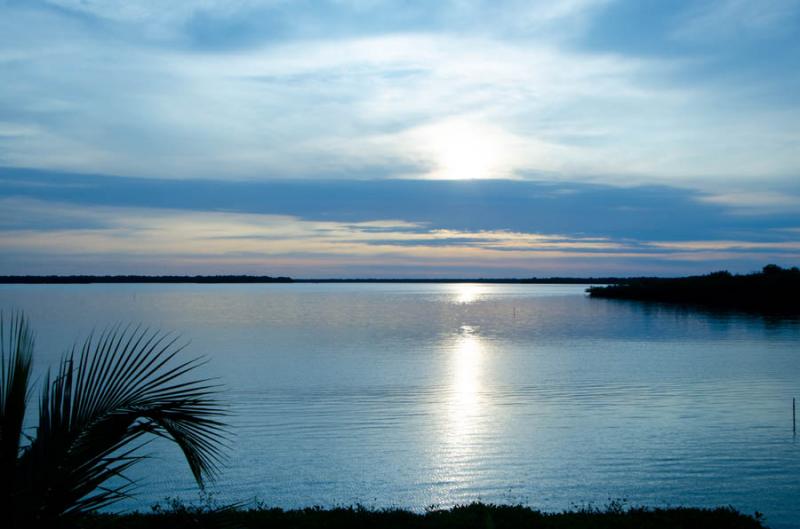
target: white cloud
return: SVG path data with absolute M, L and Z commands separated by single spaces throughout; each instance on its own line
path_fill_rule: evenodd
M 655 242 L 495 230 L 481 231 L 447 230 L 402 220 L 382 219 L 361 222 L 313 221 L 285 215 L 249 214 L 124 207 L 96 207 L 89 210 L 77 205 L 28 199 L 0 198 L 0 251 L 5 257 L 0 273 L 35 270 L 39 273 L 63 273 L 75 266 L 83 273 L 173 272 L 188 273 L 261 273 L 315 276 L 347 272 L 349 266 L 372 267 L 397 271 L 405 268 L 433 271 L 456 267 L 474 274 L 493 269 L 499 275 L 507 275 L 509 270 L 529 270 L 532 275 L 546 266 L 550 273 L 569 274 L 579 270 L 606 270 L 621 266 L 646 267 L 669 261 L 702 263 L 722 259 L 751 263 L 800 257 L 800 246 L 797 242 L 719 241 L 683 241 Z
M 135 175 L 237 177 L 343 174 L 363 167 L 433 166 L 438 162 L 424 155 L 425 148 L 406 142 L 413 130 L 456 118 L 492 127 L 530 149 L 536 159 L 519 158 L 506 174 L 522 169 L 567 170 L 593 167 L 591 151 L 546 137 L 555 119 L 548 116 L 544 134 L 534 122 L 543 114 L 563 112 L 579 98 L 596 97 L 602 105 L 623 98 L 641 98 L 645 95 L 627 76 L 643 65 L 618 58 L 578 56 L 542 47 L 531 49 L 484 39 L 404 35 L 400 36 L 292 43 L 233 54 L 163 53 L 118 44 L 107 47 L 93 45 L 44 57 L 33 55 L 17 74 L 17 82 L 6 91 L 24 120 L 36 120 L 38 136 L 6 137 L 0 159 L 7 164 Z M 61 85 L 58 110 L 39 111 L 42 100 L 34 86 Z M 513 121 L 523 118 L 527 123 L 518 127 Z
M 702 251 L 744 250 L 744 251 L 759 250 L 800 251 L 800 242 L 796 241 L 762 242 L 744 241 L 715 240 L 713 241 L 691 241 L 649 242 L 646 246 L 669 250 Z
M 788 212 L 800 213 L 800 196 L 791 193 L 772 191 L 730 191 L 700 196 L 700 201 L 726 206 L 730 211 L 742 215 L 757 215 L 765 213 Z
M 735 104 L 736 111 L 714 109 L 715 102 L 730 96 L 715 89 L 671 80 L 686 62 L 575 50 L 551 32 L 570 20 L 587 18 L 603 1 L 514 3 L 497 8 L 490 2 L 453 2 L 435 12 L 455 24 L 495 27 L 491 32 L 459 32 L 440 27 L 429 30 L 402 28 L 385 32 L 292 38 L 224 51 L 157 44 L 131 36 L 114 25 L 178 34 L 195 13 L 209 11 L 242 20 L 254 9 L 293 9 L 285 2 L 108 3 L 59 0 L 59 5 L 107 20 L 111 27 L 88 25 L 53 12 L 6 8 L 0 21 L 0 68 L 6 81 L 0 87 L 0 164 L 113 174 L 163 177 L 249 178 L 426 176 L 436 173 L 443 159 L 425 131 L 445 131 L 456 122 L 490 134 L 498 160 L 494 176 L 581 179 L 622 183 L 706 181 L 715 186 L 722 178 L 766 181 L 786 177 L 800 165 L 800 121 L 796 111 Z M 345 2 L 350 10 L 403 12 L 397 5 L 377 2 Z M 513 39 L 502 35 L 534 20 L 550 29 Z

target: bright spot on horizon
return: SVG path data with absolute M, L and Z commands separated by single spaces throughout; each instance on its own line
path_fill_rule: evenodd
M 460 304 L 469 304 L 477 300 L 482 293 L 482 289 L 479 285 L 471 284 L 457 284 L 454 291 L 455 303 Z

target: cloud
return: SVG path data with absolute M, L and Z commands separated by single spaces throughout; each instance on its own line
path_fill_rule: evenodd
M 281 264 L 283 273 L 386 273 L 420 269 L 432 274 L 527 274 L 545 270 L 700 270 L 725 258 L 741 269 L 766 258 L 788 259 L 795 254 L 785 230 L 798 227 L 797 169 L 800 165 L 800 75 L 796 69 L 798 1 L 711 0 L 697 4 L 628 2 L 621 0 L 522 1 L 458 0 L 443 1 L 337 0 L 301 3 L 278 0 L 203 0 L 192 2 L 50 0 L 0 3 L 0 196 L 13 209 L 0 213 L 7 270 L 61 265 L 141 269 L 188 265 L 200 269 Z M 70 252 L 59 242 L 68 240 L 87 252 Z M 97 215 L 81 214 L 80 207 L 96 209 Z M 147 224 L 150 217 L 171 226 Z M 148 265 L 147 250 L 159 257 Z
M 693 41 L 729 39 L 745 37 L 768 38 L 781 38 L 794 31 L 800 10 L 800 3 L 796 0 L 762 0 L 755 2 L 744 0 L 707 0 L 699 2 L 682 17 L 680 24 L 673 34 L 674 38 Z
M 439 229 L 462 231 L 494 231 L 562 233 L 585 237 L 622 237 L 653 240 L 682 239 L 687 232 L 693 236 L 717 237 L 721 233 L 755 226 L 755 218 L 739 219 L 730 216 L 725 206 L 701 201 L 705 195 L 672 186 L 617 187 L 605 185 L 522 180 L 355 180 L 236 182 L 121 178 L 7 169 L 0 169 L 0 196 L 82 204 L 85 208 L 103 207 L 152 207 L 198 211 L 221 211 L 295 216 L 307 220 L 334 220 L 344 222 L 367 222 L 377 219 L 401 219 Z M 772 227 L 795 226 L 795 220 L 777 221 L 766 212 L 762 212 L 763 221 Z
M 476 140 L 437 150 L 430 147 L 445 140 L 454 126 L 468 127 L 467 138 L 485 131 L 499 162 L 480 176 L 529 177 L 622 183 L 673 182 L 677 179 L 712 188 L 723 178 L 769 181 L 786 177 L 800 164 L 800 121 L 793 106 L 764 107 L 764 98 L 702 84 L 702 75 L 688 82 L 681 76 L 696 65 L 696 57 L 643 57 L 638 54 L 581 49 L 557 30 L 603 9 L 607 2 L 526 3 L 454 2 L 429 10 L 420 5 L 385 2 L 319 3 L 305 11 L 286 2 L 204 2 L 169 5 L 138 1 L 112 8 L 105 2 L 61 2 L 48 5 L 5 5 L 0 20 L 0 67 L 6 81 L 0 89 L 0 164 L 148 177 L 229 179 L 437 177 L 446 159 L 468 154 Z M 192 45 L 191 25 L 202 12 L 238 25 L 262 19 L 283 25 L 274 39 L 270 28 L 253 30 L 257 35 L 240 47 Z
M 211 182 L 120 179 L 4 170 L 0 174 L 0 251 L 4 256 L 0 273 L 264 273 L 305 277 L 336 276 L 508 276 L 645 273 L 683 270 L 694 273 L 719 268 L 750 270 L 772 261 L 790 265 L 800 257 L 800 247 L 794 237 L 798 216 L 781 214 L 742 218 L 693 199 L 693 194 L 664 188 L 620 189 L 594 185 L 558 185 L 520 181 L 378 181 L 370 183 L 348 181 L 219 184 Z
M 800 210 L 800 194 L 790 192 L 766 191 L 730 191 L 698 197 L 700 201 L 727 206 L 733 213 L 744 215 L 757 215 L 766 212 L 774 213 L 783 211 L 797 214 Z
M 673 250 L 703 251 L 718 250 L 735 250 L 739 251 L 760 250 L 767 250 L 790 251 L 795 253 L 800 251 L 800 242 L 796 241 L 764 242 L 742 241 L 727 241 L 719 240 L 717 241 L 692 241 L 670 242 L 648 242 L 647 246 L 664 249 Z
M 322 34 L 337 34 L 337 29 L 348 34 L 366 35 L 379 33 L 413 31 L 424 28 L 429 30 L 531 35 L 557 24 L 563 29 L 565 23 L 578 23 L 590 12 L 606 4 L 610 0 L 566 0 L 556 3 L 540 0 L 444 0 L 434 3 L 421 0 L 398 2 L 390 0 L 320 0 L 298 7 L 284 0 L 193 0 L 166 4 L 150 0 L 132 0 L 128 2 L 111 2 L 75 0 L 48 0 L 45 4 L 68 12 L 130 27 L 140 36 L 156 40 L 188 40 L 193 45 L 223 47 L 249 45 L 290 38 L 318 37 Z M 232 35 L 234 28 L 239 35 Z
M 294 263 L 295 270 L 319 270 L 334 262 L 342 266 L 354 262 L 362 263 L 433 266 L 445 262 L 481 269 L 517 263 L 529 264 L 538 257 L 560 258 L 573 254 L 581 258 L 585 251 L 602 258 L 604 254 L 592 252 L 620 249 L 620 245 L 594 240 L 584 240 L 555 235 L 495 231 L 465 232 L 446 230 L 428 230 L 414 223 L 379 219 L 362 223 L 308 221 L 288 216 L 123 208 L 95 208 L 90 212 L 65 204 L 2 198 L 3 223 L 8 224 L 8 218 L 50 218 L 53 227 L 20 227 L 4 230 L 0 237 L 0 251 L 11 256 L 27 255 L 33 262 L 45 256 L 50 263 L 64 263 L 64 258 L 97 259 L 101 262 L 112 258 L 119 263 L 145 256 L 153 263 L 169 268 L 188 260 L 200 260 L 207 271 L 219 266 L 250 266 L 271 267 Z

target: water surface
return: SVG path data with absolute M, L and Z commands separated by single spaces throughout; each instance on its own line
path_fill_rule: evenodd
M 800 446 L 791 431 L 791 398 L 800 394 L 800 323 L 792 321 L 587 298 L 579 285 L 319 284 L 266 285 L 48 285 L 0 287 L 0 307 L 25 309 L 38 335 L 37 368 L 52 364 L 66 348 L 95 329 L 118 322 L 137 322 L 181 333 L 190 342 L 189 353 L 211 358 L 204 372 L 222 378 L 235 440 L 227 466 L 212 490 L 221 501 L 257 499 L 281 507 L 362 503 L 369 506 L 444 507 L 471 501 L 524 503 L 542 509 L 560 509 L 623 498 L 636 505 L 734 506 L 746 512 L 763 511 L 772 527 L 792 527 L 800 515 Z M 137 500 L 126 503 L 125 508 L 143 508 L 167 496 L 197 498 L 190 474 L 174 448 L 156 442 L 150 449 L 155 457 L 136 470 L 143 481 Z

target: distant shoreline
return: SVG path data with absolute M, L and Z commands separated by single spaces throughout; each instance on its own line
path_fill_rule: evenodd
M 257 284 L 280 283 L 407 283 L 440 284 L 475 283 L 488 284 L 583 284 L 590 285 L 619 283 L 631 280 L 631 278 L 609 277 L 592 277 L 586 278 L 564 277 L 532 278 L 366 278 L 341 278 L 299 279 L 283 277 L 236 275 L 202 276 L 171 276 L 121 275 L 108 276 L 86 275 L 54 275 L 38 276 L 28 275 L 18 276 L 0 276 L 0 284 Z

